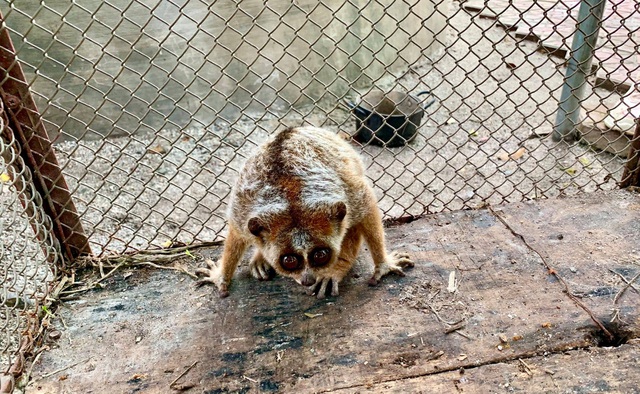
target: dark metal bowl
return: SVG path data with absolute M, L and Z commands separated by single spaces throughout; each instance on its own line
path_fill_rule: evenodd
M 353 136 L 355 140 L 363 144 L 370 144 L 389 147 L 395 147 L 402 146 L 414 139 L 424 114 L 424 110 L 434 103 L 435 98 L 423 105 L 418 96 L 431 93 L 427 90 L 414 95 L 396 91 L 386 93 L 375 90 L 362 97 L 358 106 L 351 102 L 345 101 L 356 117 L 356 132 Z

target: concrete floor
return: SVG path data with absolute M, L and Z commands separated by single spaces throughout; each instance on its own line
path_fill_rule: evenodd
M 365 285 L 372 268 L 365 252 L 352 275 L 346 278 L 339 297 L 318 300 L 305 294 L 302 287 L 281 278 L 259 283 L 246 274 L 246 263 L 234 279 L 230 298 L 219 299 L 210 287 L 196 288 L 189 277 L 169 271 L 149 270 L 124 271 L 106 283 L 106 287 L 59 307 L 54 327 L 63 333 L 37 361 L 27 393 L 114 393 L 341 392 L 447 392 L 484 393 L 509 391 L 532 392 L 640 392 L 640 293 L 640 284 L 628 288 L 623 278 L 630 282 L 640 271 L 640 194 L 624 191 L 612 191 L 434 215 L 388 228 L 388 247 L 409 252 L 417 264 L 404 278 L 388 277 L 375 289 Z M 608 339 L 595 320 L 602 324 L 614 336 Z M 202 251 L 203 255 L 215 257 L 220 250 Z

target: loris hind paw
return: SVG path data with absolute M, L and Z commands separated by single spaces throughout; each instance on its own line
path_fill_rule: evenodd
M 197 268 L 195 271 L 196 275 L 206 276 L 196 282 L 196 286 L 200 287 L 206 284 L 213 284 L 218 288 L 219 296 L 222 298 L 229 296 L 228 285 L 229 284 L 224 281 L 222 273 L 220 264 L 209 259 L 205 260 L 206 265 L 207 263 L 208 268 Z
M 384 262 L 376 267 L 374 274 L 369 281 L 369 285 L 374 286 L 380 283 L 381 278 L 389 274 L 395 274 L 401 276 L 405 276 L 403 269 L 414 266 L 414 262 L 411 260 L 409 255 L 401 252 L 392 251 Z

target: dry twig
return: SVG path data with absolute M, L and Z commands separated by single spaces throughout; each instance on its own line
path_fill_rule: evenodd
M 196 360 L 188 367 L 175 379 L 170 383 L 169 387 L 172 388 L 176 384 L 178 380 L 187 374 L 198 362 L 198 360 Z
M 457 331 L 465 327 L 466 323 L 467 322 L 462 321 L 446 329 L 444 333 L 447 334 Z
M 127 254 L 119 255 L 110 255 L 102 257 L 97 257 L 91 256 L 78 258 L 76 266 L 81 267 L 91 266 L 97 268 L 101 274 L 99 279 L 86 284 L 80 288 L 72 289 L 72 287 L 83 284 L 80 282 L 76 282 L 72 279 L 66 281 L 57 287 L 55 295 L 62 300 L 68 299 L 71 295 L 87 291 L 99 286 L 101 282 L 110 277 L 123 268 L 146 266 L 158 269 L 163 269 L 181 272 L 189 276 L 194 279 L 198 279 L 196 275 L 180 265 L 163 265 L 174 262 L 177 258 L 184 257 L 185 253 L 202 248 L 222 245 L 222 241 L 216 241 L 186 246 L 153 250 L 145 250 Z M 105 269 L 109 270 L 105 274 Z
M 638 290 L 633 285 L 633 284 L 640 276 L 640 272 L 633 277 L 630 281 L 628 280 L 622 275 L 613 270 L 610 269 L 610 271 L 615 273 L 619 275 L 622 278 L 625 283 L 626 281 L 626 286 L 621 289 L 616 295 L 613 302 L 615 305 L 619 299 L 629 287 L 634 287 L 632 288 L 638 292 Z
M 519 362 L 523 365 L 524 368 L 526 373 L 530 376 L 533 376 L 533 373 L 530 367 L 523 359 L 519 358 Z
M 92 358 L 90 356 L 89 358 L 82 360 L 67 366 L 54 371 L 44 375 L 38 379 L 37 380 L 37 381 L 48 378 L 49 377 L 66 370 L 74 367 L 80 364 L 87 362 Z
M 492 207 L 488 206 L 488 210 L 516 237 L 522 241 L 526 247 L 540 258 L 550 274 L 554 276 L 564 287 L 564 291 L 572 301 L 587 313 L 595 324 L 599 327 L 609 340 L 613 340 L 614 336 L 584 303 L 572 293 L 567 283 L 557 272 L 543 255 L 530 245 L 524 236 L 518 233 L 508 224 L 504 218 L 494 211 Z

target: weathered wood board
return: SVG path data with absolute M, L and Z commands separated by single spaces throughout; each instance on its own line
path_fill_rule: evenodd
M 488 209 L 439 214 L 387 229 L 389 247 L 411 253 L 417 265 L 404 278 L 388 277 L 376 288 L 365 286 L 372 269 L 365 251 L 353 275 L 344 280 L 340 297 L 318 300 L 305 294 L 303 287 L 280 278 L 258 283 L 243 270 L 236 276 L 229 299 L 218 299 L 209 288 L 195 288 L 191 279 L 167 271 L 137 271 L 126 279 L 124 271 L 104 288 L 67 304 L 57 312 L 67 326 L 57 325 L 63 336 L 38 361 L 28 393 L 170 393 L 174 387 L 195 393 L 253 392 L 404 392 L 452 392 L 461 384 L 467 392 L 495 392 L 508 383 L 524 389 L 529 382 L 542 391 L 555 392 L 554 382 L 579 386 L 589 377 L 593 383 L 623 391 L 640 385 L 637 345 L 624 345 L 609 353 L 597 347 L 602 336 L 589 314 L 565 293 L 560 277 L 597 318 L 612 320 L 615 307 L 628 341 L 638 335 L 638 292 L 630 287 L 613 303 L 625 283 L 611 269 L 630 279 L 640 270 L 640 195 L 619 191 L 508 205 Z M 600 363 L 605 374 L 596 379 L 590 375 Z M 627 361 L 624 378 L 613 371 L 623 367 L 619 357 Z M 521 359 L 534 370 L 531 376 L 525 371 Z M 463 329 L 445 333 L 459 321 Z M 591 367 L 584 367 L 586 359 L 593 360 Z M 544 372 L 543 368 L 556 371 L 555 375 Z
M 592 199 L 559 199 L 554 201 L 553 206 L 544 204 L 515 204 L 496 209 L 516 233 L 522 234 L 530 245 L 542 254 L 556 274 L 566 282 L 571 293 L 577 296 L 605 325 L 612 325 L 613 331 L 619 325 L 631 335 L 640 331 L 640 292 L 640 280 L 634 288 L 629 287 L 624 293 L 619 294 L 626 284 L 623 278 L 630 281 L 640 275 L 640 202 L 636 195 L 620 194 L 616 198 L 602 199 L 600 194 L 595 194 Z M 528 211 L 527 220 L 521 221 L 523 211 Z
M 360 387 L 333 391 L 340 394 L 355 393 L 445 393 L 459 392 L 477 394 L 497 392 L 546 393 L 639 393 L 638 380 L 634 378 L 640 371 L 640 343 L 636 342 L 618 347 L 583 349 L 481 366 L 477 368 L 452 371 L 371 385 L 365 388 Z
M 626 159 L 628 156 L 633 135 L 606 127 L 604 120 L 608 113 L 607 109 L 603 104 L 594 109 L 588 108 L 583 108 L 581 115 L 582 120 L 577 127 L 579 133 L 580 141 L 596 149 L 608 152 Z

